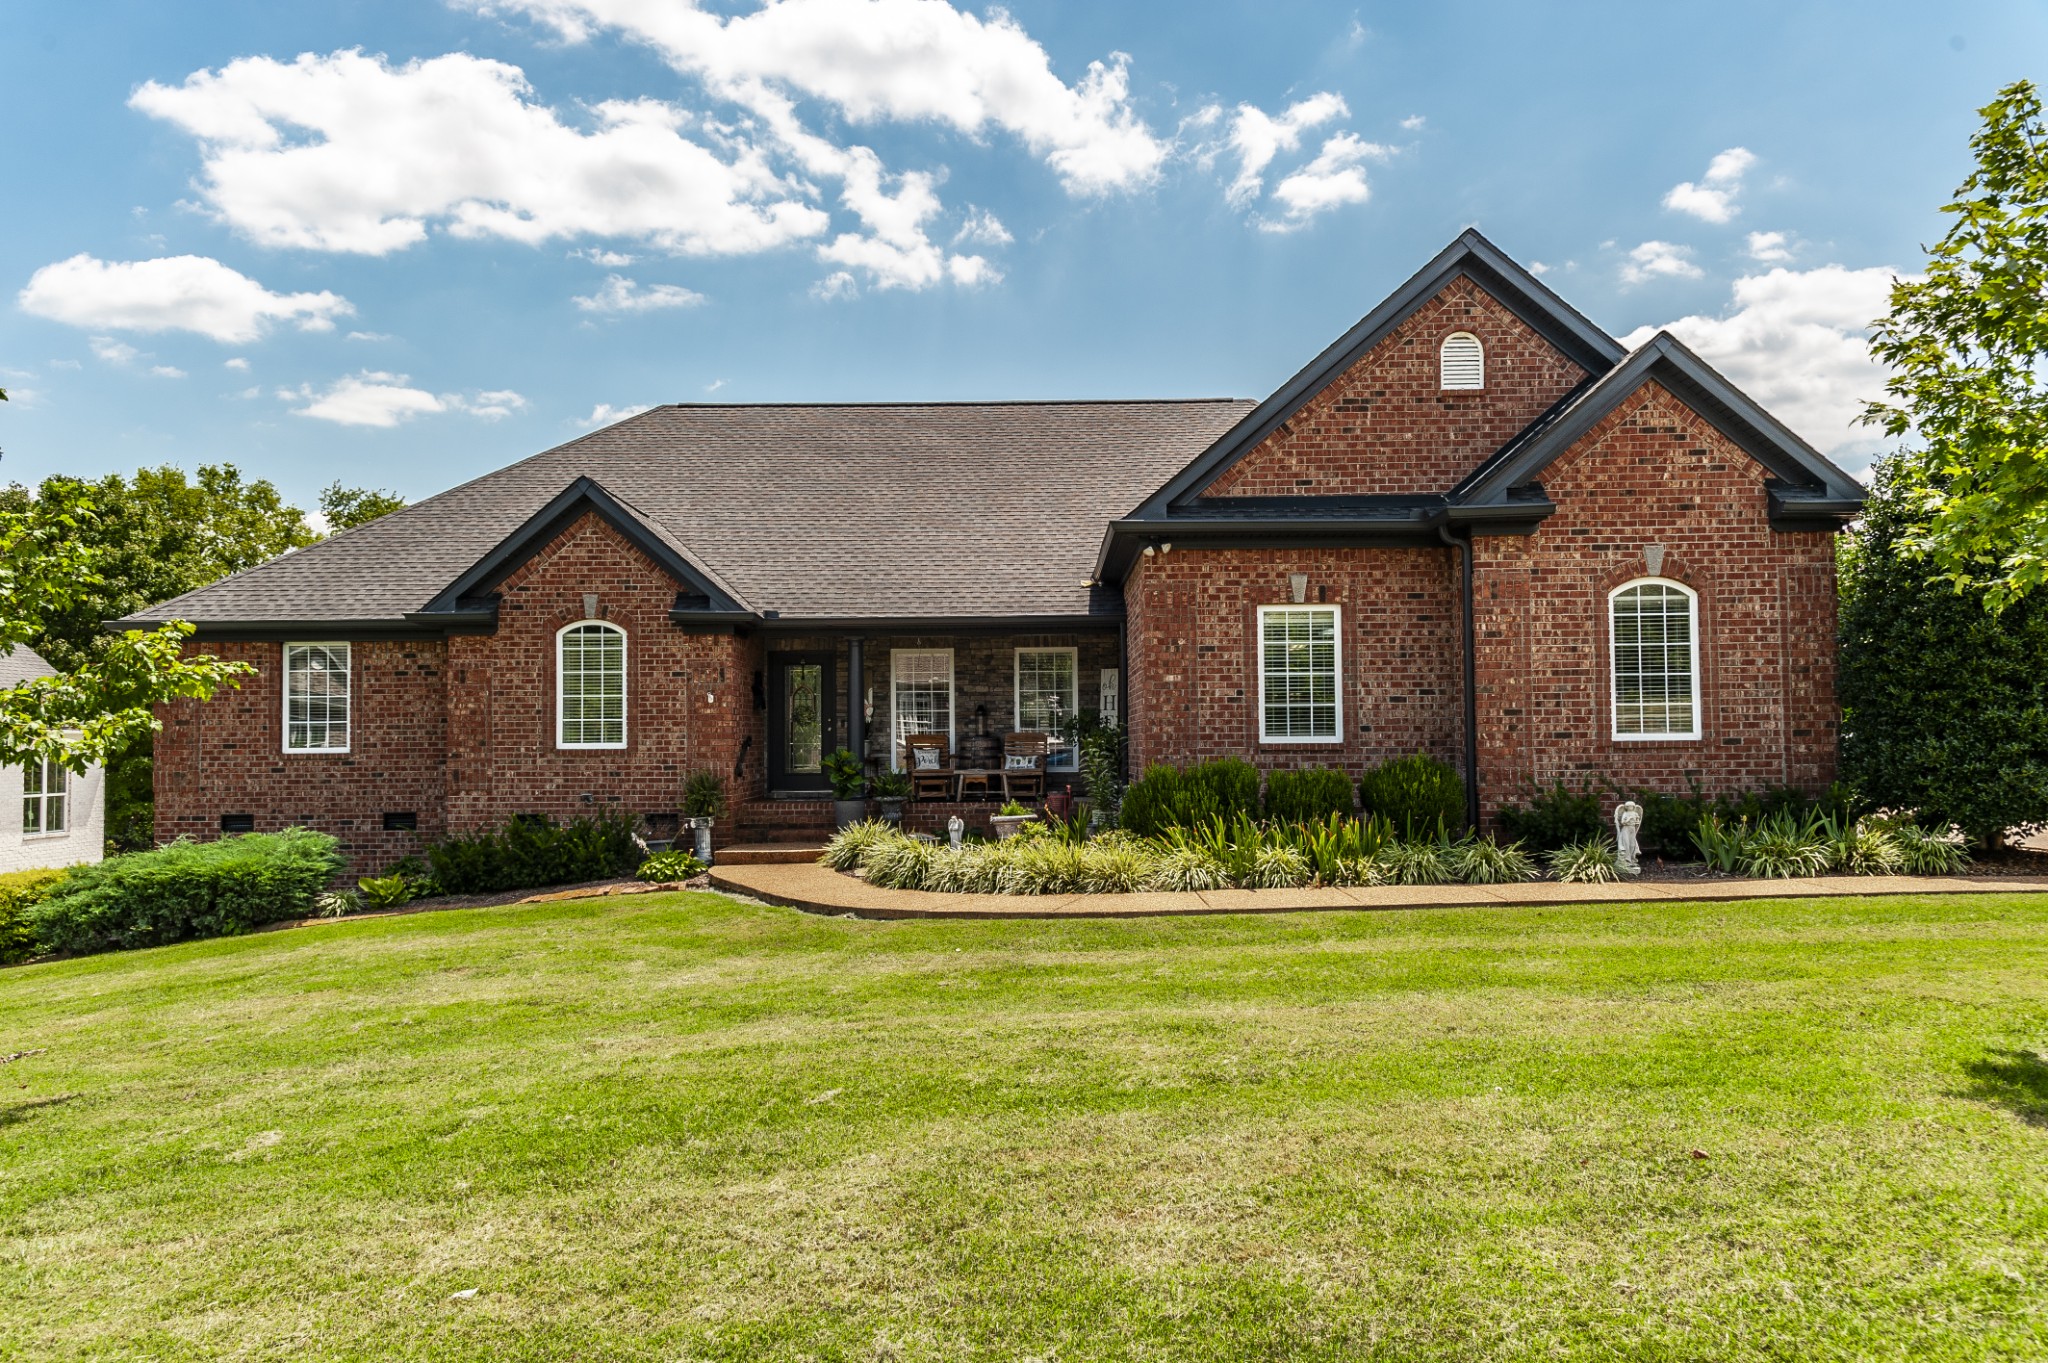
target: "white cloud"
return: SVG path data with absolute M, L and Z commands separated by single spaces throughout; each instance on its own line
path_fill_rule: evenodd
M 1691 259 L 1691 247 L 1654 240 L 1642 243 L 1631 250 L 1621 272 L 1622 282 L 1627 285 L 1635 285 L 1659 277 L 1698 278 L 1704 273 Z
M 593 131 L 580 132 L 531 99 L 531 88 L 519 68 L 458 53 L 396 66 L 355 50 L 282 62 L 266 57 L 241 58 L 216 71 L 197 71 L 176 87 L 147 82 L 131 98 L 132 107 L 184 129 L 201 143 L 204 173 L 198 190 L 218 218 L 264 245 L 381 255 L 416 244 L 434 224 L 459 237 L 508 239 L 530 244 L 577 234 L 630 237 L 689 255 L 750 254 L 820 233 L 828 219 L 770 167 L 760 149 L 726 136 L 726 158 L 680 134 L 691 115 L 656 100 L 606 101 L 590 109 Z
M 1747 252 L 1751 259 L 1764 263 L 1781 263 L 1791 261 L 1793 253 L 1786 233 L 1777 231 L 1752 231 L 1747 236 Z
M 580 249 L 569 252 L 569 258 L 585 260 L 604 268 L 615 269 L 630 267 L 637 262 L 638 257 L 632 254 L 593 247 Z
M 578 420 L 574 423 L 587 429 L 609 425 L 651 409 L 651 405 L 616 405 L 598 402 L 587 417 Z
M 696 306 L 706 301 L 703 294 L 680 286 L 665 284 L 642 286 L 631 279 L 614 274 L 608 276 L 603 286 L 590 296 L 574 296 L 573 301 L 583 311 L 605 313 L 636 313 Z
M 1757 159 L 1754 154 L 1741 146 L 1725 150 L 1714 157 L 1701 183 L 1682 182 L 1669 191 L 1662 202 L 1665 208 L 1691 215 L 1711 223 L 1721 224 L 1729 221 L 1741 210 L 1735 201 L 1741 192 L 1744 175 Z
M 1240 104 L 1230 126 L 1229 142 L 1238 159 L 1238 173 L 1226 191 L 1226 197 L 1233 205 L 1242 206 L 1255 200 L 1263 189 L 1263 173 L 1278 153 L 1297 149 L 1305 131 L 1348 114 L 1348 107 L 1342 97 L 1332 92 L 1321 92 L 1291 105 L 1276 118 L 1248 104 Z
M 934 122 L 973 136 L 991 127 L 1013 134 L 1051 167 L 1071 194 L 1090 194 L 1140 186 L 1155 177 L 1169 150 L 1129 105 L 1128 55 L 1114 52 L 1070 86 L 1053 73 L 1047 52 L 1000 8 L 978 18 L 940 0 L 781 0 L 729 18 L 677 0 L 465 0 L 480 13 L 523 13 L 576 43 L 607 27 L 655 48 L 673 68 L 701 79 L 718 95 L 751 106 L 753 95 L 773 91 L 819 100 L 853 124 Z
M 491 390 L 470 394 L 437 394 L 412 386 L 407 375 L 378 371 L 363 371 L 337 380 L 321 391 L 308 384 L 296 389 L 278 389 L 277 396 L 284 401 L 300 401 L 307 404 L 293 409 L 295 414 L 341 425 L 390 428 L 422 415 L 459 412 L 494 421 L 528 408 L 529 402 L 513 390 Z
M 152 367 L 149 372 L 154 376 L 166 378 L 181 379 L 188 376 L 186 371 L 170 365 L 158 365 Z
M 138 358 L 141 353 L 135 347 L 109 337 L 92 337 L 89 344 L 94 356 L 107 364 L 126 365 Z
M 1883 267 L 1854 270 L 1831 264 L 1804 272 L 1780 268 L 1736 280 L 1730 306 L 1720 317 L 1685 316 L 1661 327 L 1670 331 L 1800 435 L 1853 470 L 1861 470 L 1882 443 L 1882 436 L 1855 423 L 1866 401 L 1881 397 L 1885 374 L 1866 348 L 1869 323 L 1887 311 L 1894 271 Z M 1659 328 L 1644 327 L 1622 339 L 1633 348 L 1649 338 Z
M 810 295 L 819 301 L 836 301 L 850 299 L 858 296 L 859 288 L 855 277 L 848 271 L 836 271 L 812 284 Z
M 1010 244 L 1015 239 L 1006 227 L 989 210 L 970 207 L 965 221 L 952 238 L 952 244 L 972 243 L 990 246 L 1000 246 Z
M 705 386 L 704 390 L 707 395 L 716 393 L 727 385 L 727 380 L 720 378 L 714 380 Z
M 379 342 L 392 339 L 390 334 L 359 330 L 352 330 L 346 334 L 346 340 L 361 342 Z
M 1426 117 L 1418 114 L 1402 118 L 1399 122 L 1399 126 L 1402 130 L 1412 132 L 1419 131 L 1426 126 Z
M 329 330 L 333 317 L 354 312 L 347 300 L 331 292 L 280 294 L 214 259 L 189 255 L 130 262 L 105 262 L 83 253 L 37 270 L 19 296 L 20 307 L 32 314 L 84 328 L 152 331 L 189 330 L 228 344 L 255 341 L 274 321 L 295 320 L 303 330 Z
M 223 366 L 231 371 L 246 372 L 250 369 L 250 361 L 244 357 L 233 357 L 223 361 Z
M 1318 214 L 1346 204 L 1365 203 L 1370 196 L 1363 163 L 1369 160 L 1384 160 L 1391 152 L 1381 145 L 1364 141 L 1353 134 L 1343 132 L 1326 140 L 1316 159 L 1279 181 L 1271 196 L 1287 210 L 1285 218 L 1260 220 L 1261 230 L 1284 233 L 1304 225 Z

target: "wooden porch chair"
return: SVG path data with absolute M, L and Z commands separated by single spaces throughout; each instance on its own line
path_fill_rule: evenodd
M 955 773 L 947 735 L 940 733 L 908 734 L 904 741 L 904 770 L 911 783 L 913 800 L 948 800 L 953 797 Z
M 1046 788 L 1046 775 L 1049 746 L 1048 735 L 1043 732 L 1016 732 L 1005 735 L 1003 746 L 1003 773 L 1007 790 L 1012 798 L 1042 799 Z

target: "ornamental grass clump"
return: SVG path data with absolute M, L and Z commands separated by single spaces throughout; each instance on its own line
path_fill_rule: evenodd
M 1248 874 L 1239 882 L 1246 888 L 1293 888 L 1308 885 L 1316 877 L 1307 859 L 1295 848 L 1281 844 L 1259 846 L 1253 853 Z
M 1904 862 L 1898 840 L 1890 826 L 1875 818 L 1849 819 L 1823 814 L 1816 821 L 1818 831 L 1827 843 L 1830 871 L 1858 875 L 1885 875 L 1897 873 Z
M 1812 821 L 1801 821 L 1789 811 L 1781 811 L 1762 819 L 1746 836 L 1739 865 L 1742 873 L 1755 878 L 1798 878 L 1823 874 L 1829 869 L 1833 849 L 1825 833 Z
M 1157 865 L 1158 857 L 1144 846 L 1128 841 L 1097 840 L 1080 848 L 1079 889 L 1087 893 L 1131 893 L 1145 888 Z
M 940 852 L 936 845 L 906 836 L 899 835 L 870 847 L 862 863 L 867 882 L 878 887 L 910 890 L 925 889 L 928 874 Z
M 1157 891 L 1203 891 L 1228 888 L 1229 878 L 1222 864 L 1204 848 L 1192 845 L 1168 846 L 1158 854 L 1144 888 Z
M 1452 863 L 1449 844 L 1440 841 L 1399 839 L 1392 842 L 1381 852 L 1378 860 L 1383 867 L 1386 882 L 1403 885 L 1437 885 L 1454 883 L 1461 879 Z
M 1900 855 L 1900 869 L 1909 875 L 1949 875 L 1959 873 L 1972 859 L 1960 839 L 1951 834 L 1933 832 L 1911 822 L 1901 822 L 1893 825 L 1893 833 Z
M 829 839 L 820 858 L 820 863 L 833 870 L 851 871 L 859 867 L 866 852 L 881 841 L 901 836 L 894 826 L 881 820 L 862 820 L 842 828 Z
M 1540 872 L 1534 858 L 1516 841 L 1504 847 L 1489 837 L 1471 837 L 1452 845 L 1449 858 L 1451 868 L 1459 880 L 1473 884 L 1499 884 L 1523 882 L 1536 879 Z
M 1602 833 L 1592 838 L 1571 842 L 1552 852 L 1548 858 L 1551 872 L 1561 883 L 1614 883 L 1622 878 L 1615 844 L 1607 834 Z

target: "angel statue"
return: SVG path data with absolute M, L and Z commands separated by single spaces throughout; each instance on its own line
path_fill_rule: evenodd
M 1640 855 L 1639 832 L 1643 819 L 1643 810 L 1640 804 L 1630 800 L 1619 803 L 1614 814 L 1618 866 L 1625 876 L 1634 876 L 1640 874 Z

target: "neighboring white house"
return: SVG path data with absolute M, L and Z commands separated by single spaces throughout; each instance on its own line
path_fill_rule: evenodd
M 0 766 L 0 873 L 101 861 L 104 849 L 104 771 L 95 766 L 79 777 L 53 763 L 36 770 Z M 10 687 L 33 678 L 55 675 L 55 669 L 26 646 L 16 646 L 10 655 L 0 655 L 0 688 Z

